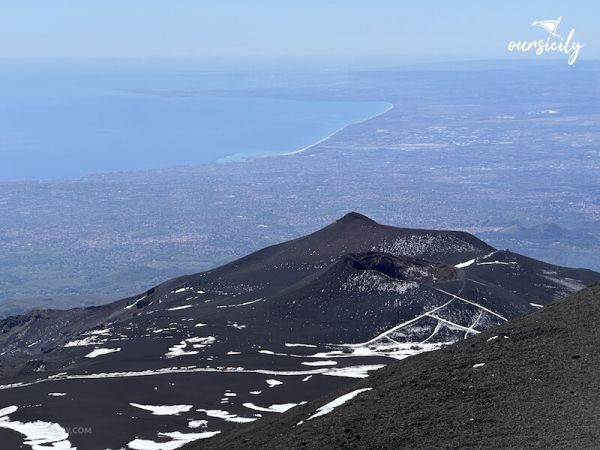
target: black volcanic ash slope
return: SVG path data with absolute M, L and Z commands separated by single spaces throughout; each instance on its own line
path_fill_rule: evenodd
M 48 447 L 111 448 L 175 448 L 193 440 L 227 433 L 240 424 L 281 413 L 366 376 L 394 360 L 447 345 L 539 308 L 600 279 L 600 274 L 585 270 L 558 267 L 495 248 L 464 232 L 402 229 L 379 224 L 354 212 L 313 234 L 264 249 L 211 271 L 170 280 L 140 295 L 98 307 L 59 311 L 37 311 L 0 321 L 0 439 L 40 444 L 31 435 L 36 420 L 46 423 L 39 434 Z M 93 432 L 68 432 L 85 428 Z
M 306 449 L 341 448 L 598 448 L 600 444 L 600 380 L 598 376 L 600 369 L 599 337 L 597 326 L 600 321 L 600 283 L 536 312 L 457 344 L 401 361 L 379 371 L 367 379 L 270 420 L 261 421 L 223 436 L 188 445 L 188 449 L 235 448 L 299 448 Z M 355 397 L 326 414 L 308 419 L 327 403 L 349 392 L 357 393 Z

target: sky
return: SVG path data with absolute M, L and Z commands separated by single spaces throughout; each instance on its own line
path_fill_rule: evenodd
M 586 1 L 440 0 L 224 0 L 215 1 L 161 0 L 0 0 L 0 58 L 161 58 L 193 58 L 309 60 L 387 61 L 394 64 L 511 57 L 505 48 L 509 40 L 544 38 L 543 30 L 531 28 L 531 21 L 563 17 L 562 28 L 576 28 L 576 36 L 585 46 L 579 59 L 600 58 L 600 27 L 596 24 L 600 18 L 600 2 L 593 0 Z

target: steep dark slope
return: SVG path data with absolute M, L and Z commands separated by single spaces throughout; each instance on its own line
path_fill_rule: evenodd
M 271 420 L 261 421 L 223 436 L 186 447 L 190 449 L 231 448 L 546 448 L 597 448 L 600 444 L 598 421 L 600 414 L 600 361 L 598 325 L 600 321 L 600 283 L 541 310 L 449 347 L 412 357 L 389 366 L 366 379 Z M 367 389 L 328 414 L 308 420 L 319 408 L 342 395 L 360 389 Z
M 473 236 L 462 232 L 402 229 L 378 224 L 361 214 L 352 213 L 311 235 L 273 246 L 213 270 L 170 280 L 142 294 L 99 307 L 57 311 L 38 311 L 0 321 L 0 440 L 11 427 L 25 432 L 40 419 L 65 432 L 49 441 L 65 448 L 175 448 L 191 440 L 228 432 L 242 423 L 277 414 L 365 377 L 396 359 L 440 348 L 532 311 L 600 279 L 600 274 L 581 269 L 566 269 L 493 248 Z M 67 433 L 82 426 L 93 427 L 93 433 Z

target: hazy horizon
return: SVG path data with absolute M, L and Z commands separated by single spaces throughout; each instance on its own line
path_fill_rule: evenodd
M 383 0 L 377 2 L 345 1 L 317 2 L 231 1 L 226 3 L 181 1 L 164 6 L 163 2 L 134 0 L 94 2 L 76 2 L 72 0 L 59 0 L 49 3 L 32 0 L 19 1 L 7 0 L 0 8 L 0 58 L 78 58 L 86 60 L 100 58 L 201 58 L 209 60 L 261 62 L 281 60 L 297 64 L 319 61 L 324 64 L 362 67 L 387 65 L 396 66 L 407 64 L 470 60 L 511 59 L 548 59 L 558 55 L 545 55 L 541 58 L 507 51 L 507 42 L 520 39 L 546 39 L 545 31 L 531 26 L 532 21 L 561 18 L 564 33 L 575 27 L 575 39 L 585 44 L 579 60 L 600 58 L 596 42 L 600 42 L 600 31 L 594 22 L 600 7 L 592 2 L 521 2 L 513 1 L 481 3 L 467 0 L 447 2 L 429 0 L 418 4 Z

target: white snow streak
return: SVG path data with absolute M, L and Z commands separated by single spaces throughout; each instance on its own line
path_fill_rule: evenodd
M 456 268 L 462 268 L 467 267 L 473 264 L 476 260 L 477 259 L 472 259 L 465 262 L 461 263 L 455 265 Z
M 368 375 L 367 371 L 378 370 L 386 365 L 375 365 L 353 366 L 341 368 L 321 368 L 309 370 L 289 371 L 282 370 L 256 369 L 246 369 L 242 367 L 199 367 L 195 366 L 179 367 L 166 367 L 162 368 L 137 371 L 117 372 L 104 372 L 88 374 L 73 374 L 61 373 L 44 378 L 39 379 L 26 383 L 16 383 L 0 385 L 0 390 L 19 388 L 47 382 L 86 379 L 97 379 L 122 378 L 152 376 L 159 376 L 169 374 L 198 373 L 202 372 L 213 373 L 230 373 L 234 374 L 245 373 L 252 373 L 275 376 L 299 376 L 318 375 L 337 376 L 355 378 L 366 378 Z
M 153 415 L 178 415 L 183 412 L 189 412 L 193 405 L 146 405 L 135 403 L 128 403 L 132 406 L 144 410 L 151 411 Z
M 244 407 L 258 411 L 265 412 L 283 413 L 296 406 L 301 405 L 307 402 L 300 402 L 302 403 L 297 403 L 275 404 L 271 405 L 268 407 L 264 407 L 258 406 L 253 403 L 243 403 Z
M 310 366 L 330 366 L 337 365 L 337 361 L 328 360 L 324 360 L 326 361 L 316 361 L 304 362 L 300 363 L 303 365 Z
M 143 300 L 148 296 L 144 295 L 142 297 L 138 298 L 135 302 L 130 305 L 126 306 L 125 309 L 130 309 L 137 305 L 138 303 L 139 302 Z
M 117 352 L 118 352 L 122 349 L 118 348 L 99 348 L 95 349 L 86 355 L 85 356 L 85 357 L 90 358 L 94 358 L 98 356 L 112 353 Z
M 194 305 L 182 305 L 184 306 L 180 306 L 169 308 L 168 307 L 168 311 L 175 311 L 187 309 L 192 307 Z
M 228 305 L 220 305 L 216 307 L 219 308 L 228 308 L 245 306 L 256 303 L 260 301 L 264 301 L 263 297 L 258 299 L 238 304 Z
M 190 287 L 183 287 L 171 291 L 170 293 L 173 294 L 184 292 L 193 289 Z
M 305 347 L 314 348 L 318 347 L 316 345 L 299 343 L 285 343 L 285 346 L 288 347 Z
M 352 399 L 359 394 L 366 391 L 372 390 L 372 388 L 362 388 L 343 395 L 336 399 L 328 403 L 317 409 L 317 412 L 309 417 L 308 416 L 308 420 L 328 414 L 333 411 L 336 407 L 340 406 Z
M 216 410 L 198 409 L 197 411 L 206 413 L 210 417 L 219 418 L 224 420 L 228 422 L 239 423 L 249 423 L 258 420 L 257 418 L 251 418 L 241 417 L 235 414 L 233 414 L 227 411 L 221 410 Z

